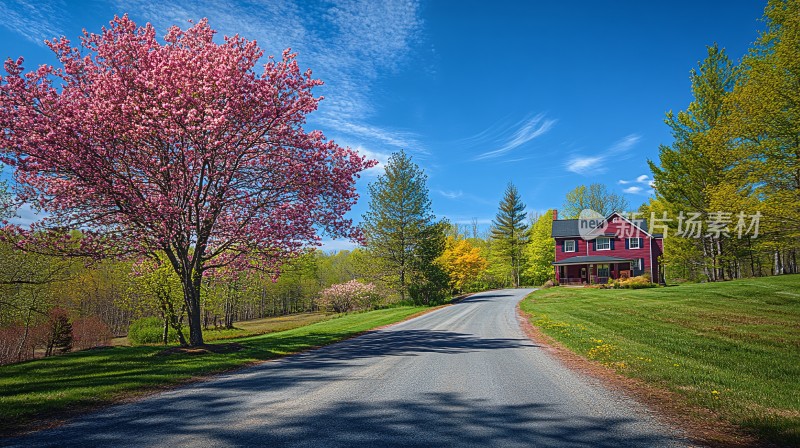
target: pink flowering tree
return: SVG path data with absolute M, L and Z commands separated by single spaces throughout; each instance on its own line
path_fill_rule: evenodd
M 370 283 L 366 284 L 360 282 L 356 280 L 352 280 L 345 283 L 335 284 L 321 291 L 317 302 L 320 308 L 329 311 L 340 313 L 356 310 L 364 310 L 373 308 L 378 302 L 380 297 L 374 284 Z
M 116 18 L 99 35 L 85 32 L 77 49 L 65 37 L 47 42 L 60 61 L 59 67 L 44 65 L 26 73 L 22 58 L 4 63 L 7 74 L 0 78 L 0 161 L 14 168 L 16 198 L 44 211 L 45 217 L 27 229 L 16 228 L 16 244 L 98 257 L 127 255 L 164 256 L 180 278 L 187 309 L 191 345 L 203 345 L 200 315 L 201 282 L 205 272 L 225 266 L 254 267 L 276 275 L 282 260 L 319 241 L 318 230 L 337 237 L 359 238 L 357 230 L 344 216 L 356 200 L 355 181 L 361 171 L 374 165 L 353 151 L 326 140 L 321 132 L 304 130 L 306 116 L 317 108 L 319 100 L 311 90 L 322 83 L 300 68 L 288 49 L 279 61 L 270 57 L 258 74 L 255 67 L 264 54 L 255 42 L 236 36 L 214 42 L 215 31 L 203 20 L 185 30 L 172 26 L 161 42 L 151 24 L 141 27 L 125 16 Z

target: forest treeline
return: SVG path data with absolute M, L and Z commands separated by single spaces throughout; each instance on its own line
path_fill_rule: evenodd
M 667 113 L 666 123 L 672 129 L 673 143 L 660 146 L 659 160 L 649 162 L 654 175 L 655 198 L 639 210 L 646 216 L 659 218 L 670 234 L 665 240 L 664 262 L 672 275 L 690 280 L 716 280 L 799 272 L 798 255 L 800 248 L 800 3 L 796 0 L 770 0 L 765 11 L 766 28 L 743 59 L 736 65 L 718 45 L 708 46 L 708 55 L 691 74 L 693 100 L 684 111 Z M 686 231 L 689 218 L 705 224 L 701 231 Z

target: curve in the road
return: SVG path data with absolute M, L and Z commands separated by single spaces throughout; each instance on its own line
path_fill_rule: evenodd
M 85 416 L 57 429 L 42 431 L 24 438 L 3 441 L 17 446 L 335 446 L 490 446 L 507 447 L 556 446 L 561 447 L 680 446 L 685 444 L 675 431 L 657 421 L 644 406 L 564 367 L 524 335 L 516 319 L 515 306 L 530 290 L 517 289 L 482 293 L 423 316 L 320 349 L 281 359 Z

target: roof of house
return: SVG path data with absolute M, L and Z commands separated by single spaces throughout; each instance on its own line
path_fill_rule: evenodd
M 563 260 L 550 263 L 553 265 L 566 265 L 581 264 L 594 263 L 592 264 L 601 263 L 618 263 L 634 261 L 634 259 L 628 258 L 624 258 L 605 256 L 577 256 L 569 258 Z
M 551 236 L 555 238 L 564 237 L 580 237 L 579 228 L 579 219 L 568 219 L 566 220 L 554 220 L 552 224 L 552 231 Z M 638 219 L 632 221 L 637 227 L 646 232 L 647 226 L 647 219 Z

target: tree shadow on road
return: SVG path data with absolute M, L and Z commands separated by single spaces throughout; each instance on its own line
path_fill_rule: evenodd
M 556 405 L 541 403 L 494 405 L 482 400 L 469 399 L 454 393 L 431 393 L 414 400 L 374 401 L 341 401 L 307 415 L 298 416 L 291 412 L 275 412 L 271 402 L 256 407 L 249 399 L 250 391 L 208 388 L 180 400 L 156 400 L 135 405 L 135 409 L 84 419 L 77 425 L 38 434 L 24 443 L 33 445 L 84 446 L 186 446 L 343 446 L 485 446 L 634 447 L 672 446 L 678 441 L 646 429 L 636 428 L 632 418 L 573 416 Z M 292 403 L 282 403 L 290 408 Z
M 574 447 L 653 446 L 668 444 L 671 440 L 657 433 L 640 429 L 631 418 L 582 415 L 576 410 L 552 403 L 508 403 L 500 405 L 455 393 L 428 393 L 402 400 L 384 400 L 378 392 L 361 398 L 352 397 L 306 414 L 294 411 L 295 401 L 280 398 L 309 391 L 308 384 L 319 385 L 351 380 L 347 375 L 358 370 L 348 368 L 378 357 L 416 356 L 422 353 L 458 354 L 481 350 L 514 350 L 532 346 L 529 340 L 479 338 L 472 335 L 447 331 L 419 330 L 395 330 L 375 333 L 274 362 L 265 363 L 215 380 L 164 393 L 139 402 L 115 407 L 84 417 L 65 427 L 40 432 L 28 438 L 5 441 L 33 446 L 154 446 L 177 445 L 208 446 L 362 446 L 563 446 Z M 455 372 L 452 381 L 459 381 Z

